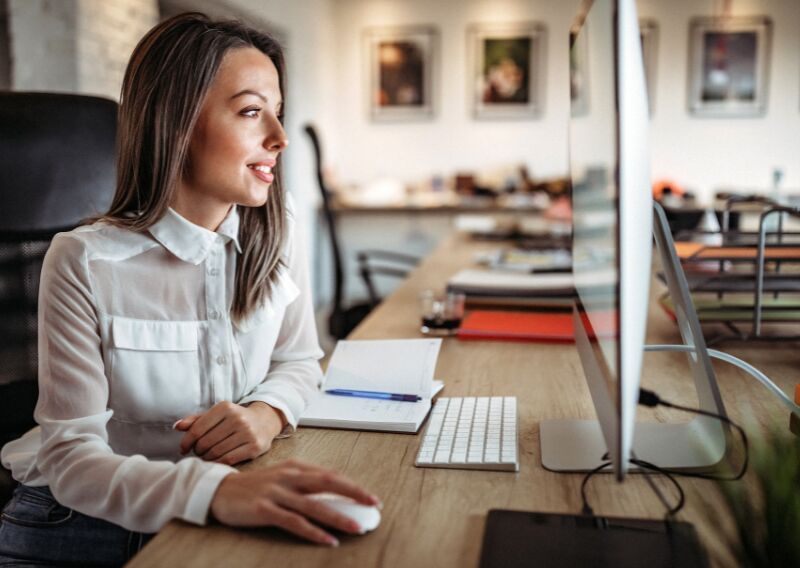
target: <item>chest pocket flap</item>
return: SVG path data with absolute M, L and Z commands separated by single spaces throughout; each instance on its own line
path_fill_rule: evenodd
M 196 351 L 198 346 L 197 323 L 149 320 L 140 320 L 115 317 L 112 322 L 112 341 L 115 348 L 122 349 L 144 351 Z

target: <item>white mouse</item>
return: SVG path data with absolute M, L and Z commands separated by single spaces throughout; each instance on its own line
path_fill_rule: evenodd
M 361 528 L 361 534 L 371 531 L 379 526 L 381 519 L 381 514 L 377 507 L 361 504 L 347 497 L 338 494 L 330 493 L 320 493 L 307 496 L 322 503 L 326 506 L 355 521 Z

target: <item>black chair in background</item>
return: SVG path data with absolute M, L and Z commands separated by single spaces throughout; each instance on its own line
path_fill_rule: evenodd
M 380 301 L 374 279 L 374 275 L 381 275 L 402 278 L 419 262 L 418 258 L 400 253 L 378 250 L 364 250 L 357 253 L 360 274 L 368 292 L 369 300 L 345 306 L 343 300 L 345 273 L 340 243 L 337 231 L 337 218 L 332 202 L 332 195 L 326 186 L 322 171 L 322 156 L 321 145 L 315 128 L 307 123 L 305 130 L 311 140 L 315 154 L 317 179 L 322 198 L 323 210 L 330 240 L 334 271 L 334 286 L 332 307 L 328 321 L 328 332 L 336 339 L 341 339 L 347 336 L 369 313 Z
M 34 425 L 33 414 L 38 395 L 37 372 L 37 308 L 39 280 L 43 258 L 55 233 L 72 229 L 87 217 L 105 211 L 111 202 L 115 186 L 115 148 L 117 104 L 111 100 L 94 97 L 64 94 L 1 92 L 0 97 L 0 445 L 18 437 Z M 6 470 L 0 472 L 0 503 L 4 503 L 10 495 L 12 480 Z

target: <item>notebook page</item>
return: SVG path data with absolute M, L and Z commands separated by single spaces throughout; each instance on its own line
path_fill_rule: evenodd
M 415 424 L 423 420 L 431 404 L 401 402 L 354 397 L 342 397 L 321 394 L 318 398 L 312 400 L 309 406 L 303 414 L 303 418 L 306 423 L 310 419 L 318 421 L 331 421 L 360 422 L 376 424 Z
M 430 398 L 432 382 L 439 351 L 441 346 L 441 339 L 405 339 L 401 340 L 347 340 L 339 341 L 329 364 L 324 385 L 325 390 L 338 389 L 363 390 L 416 395 L 425 398 Z

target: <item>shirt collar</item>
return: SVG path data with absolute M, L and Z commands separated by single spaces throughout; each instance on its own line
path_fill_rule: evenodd
M 220 225 L 216 232 L 206 229 L 187 220 L 170 207 L 162 217 L 148 229 L 151 235 L 162 245 L 174 255 L 184 261 L 196 265 L 204 261 L 218 236 L 222 237 L 225 242 L 232 241 L 237 251 L 241 254 L 241 248 L 238 241 L 239 217 L 236 206 L 233 206 Z

